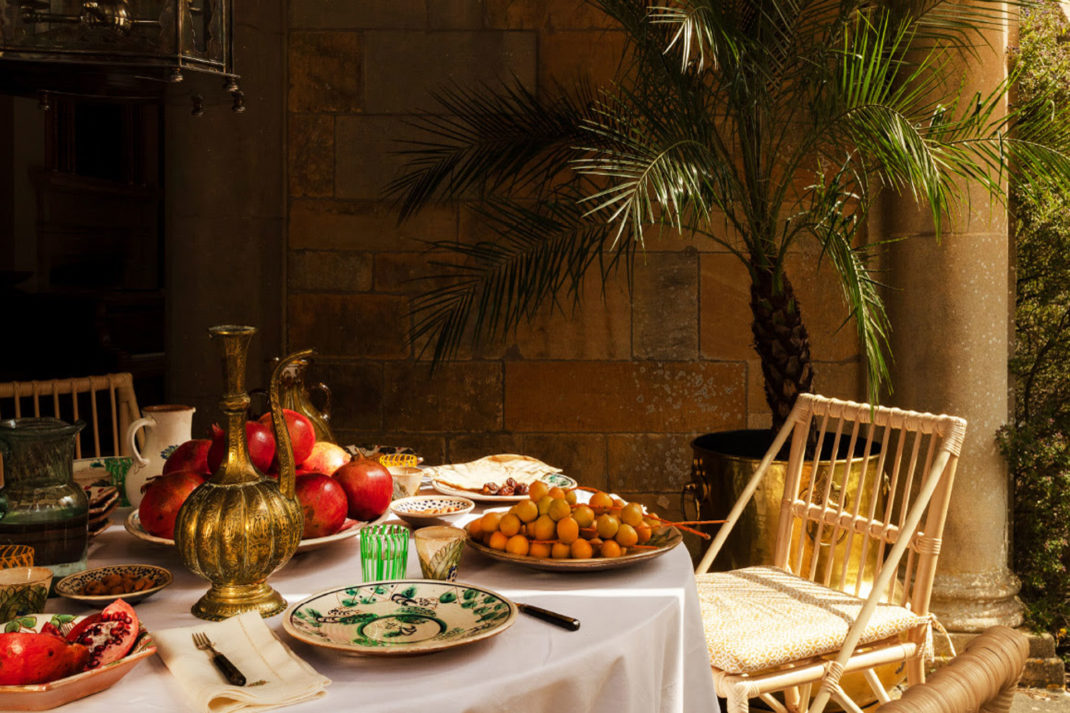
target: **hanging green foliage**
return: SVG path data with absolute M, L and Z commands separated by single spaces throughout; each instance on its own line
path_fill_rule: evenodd
M 1016 381 L 1015 422 L 1000 433 L 1001 446 L 1007 457 L 1014 483 L 1014 568 L 1022 583 L 1021 597 L 1026 606 L 1027 623 L 1036 629 L 1053 632 L 1065 645 L 1070 621 L 1070 402 L 1070 254 L 1070 196 L 1040 182 L 1016 182 L 1011 191 L 1016 214 L 1015 235 L 1017 259 L 1016 346 L 1010 369 Z M 1048 1 L 1023 10 L 1016 63 L 1019 71 L 1018 100 L 1025 103 L 1038 96 L 1048 96 L 1051 111 L 1070 102 L 1070 25 L 1056 2 Z M 1041 111 L 1024 121 L 1045 121 L 1049 118 Z

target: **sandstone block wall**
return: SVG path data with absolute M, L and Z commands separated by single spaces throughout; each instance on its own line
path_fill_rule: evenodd
M 733 257 L 710 244 L 679 239 L 652 239 L 638 261 L 632 295 L 620 278 L 606 286 L 591 284 L 579 308 L 550 310 L 506 340 L 447 364 L 432 376 L 408 343 L 410 279 L 429 274 L 421 240 L 464 239 L 473 233 L 470 210 L 463 204 L 434 206 L 399 227 L 380 191 L 401 164 L 398 141 L 412 136 L 404 120 L 434 107 L 432 92 L 451 84 L 470 85 L 514 78 L 537 90 L 586 72 L 601 80 L 612 77 L 624 40 L 607 19 L 577 0 L 290 0 L 287 31 L 288 219 L 286 301 L 286 347 L 318 349 L 311 377 L 328 382 L 335 394 L 334 425 L 344 442 L 412 445 L 431 463 L 467 460 L 493 452 L 521 451 L 560 466 L 586 484 L 609 488 L 671 515 L 678 514 L 680 489 L 689 477 L 691 439 L 710 430 L 768 426 L 757 356 L 751 350 L 746 272 Z M 843 397 L 860 397 L 858 348 L 838 291 L 810 255 L 797 256 L 793 276 L 813 340 L 818 391 Z

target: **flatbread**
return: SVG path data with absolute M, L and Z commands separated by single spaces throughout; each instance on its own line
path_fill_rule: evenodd
M 511 477 L 517 483 L 531 484 L 548 474 L 559 473 L 563 470 L 547 464 L 533 457 L 515 454 L 496 454 L 466 463 L 445 465 L 424 469 L 425 474 L 443 484 L 453 488 L 480 492 L 487 483 L 502 485 Z

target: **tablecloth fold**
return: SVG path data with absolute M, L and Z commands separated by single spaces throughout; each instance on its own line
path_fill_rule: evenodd
M 180 682 L 183 693 L 196 710 L 205 713 L 234 713 L 240 711 L 260 711 L 289 705 L 325 695 L 325 687 L 331 682 L 297 656 L 275 636 L 256 612 L 248 612 L 220 622 L 202 623 L 194 626 L 152 631 L 159 654 L 170 671 Z M 248 682 L 244 687 L 229 685 L 212 663 L 210 653 L 195 648 L 191 634 L 199 631 L 206 633 L 217 649 L 231 660 L 246 677 Z

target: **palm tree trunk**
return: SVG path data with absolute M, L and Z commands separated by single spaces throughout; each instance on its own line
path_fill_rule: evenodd
M 759 269 L 753 271 L 751 289 L 752 328 L 755 348 L 760 357 L 764 380 L 765 395 L 772 413 L 772 428 L 775 433 L 786 421 L 798 394 L 811 391 L 812 381 L 812 366 L 808 333 L 804 325 L 793 287 L 785 274 Z

